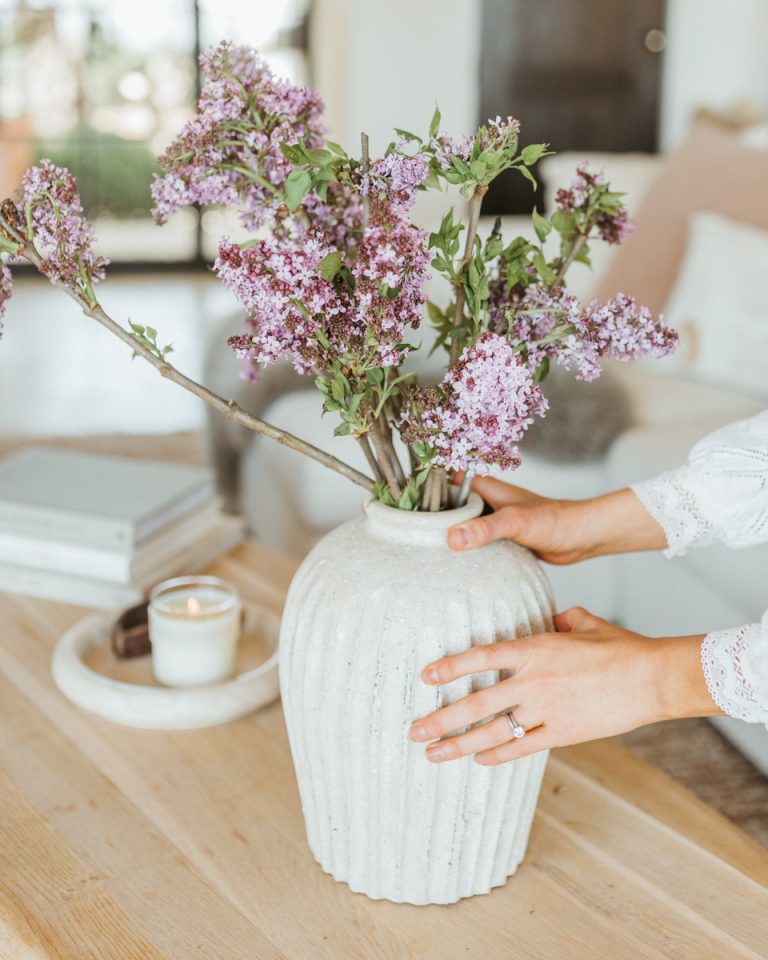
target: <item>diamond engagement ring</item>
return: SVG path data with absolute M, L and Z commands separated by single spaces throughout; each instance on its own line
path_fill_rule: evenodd
M 511 727 L 514 738 L 519 739 L 526 735 L 526 729 L 518 723 L 514 715 L 513 711 L 510 710 L 505 714 Z

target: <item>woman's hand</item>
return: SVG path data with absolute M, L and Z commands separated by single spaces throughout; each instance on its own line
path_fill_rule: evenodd
M 619 734 L 651 722 L 688 716 L 705 716 L 722 714 L 707 690 L 700 662 L 701 636 L 651 639 L 615 626 L 577 607 L 555 616 L 557 632 L 481 645 L 428 664 L 421 675 L 425 683 L 445 684 L 459 677 L 490 670 L 512 670 L 513 675 L 414 721 L 409 735 L 413 741 L 435 741 L 425 751 L 430 760 L 438 762 L 473 754 L 479 764 L 495 765 L 543 750 Z M 516 740 L 505 712 L 511 710 L 527 734 Z M 487 719 L 482 725 L 453 736 L 448 734 Z
M 530 549 L 541 559 L 554 564 L 568 564 L 605 554 L 665 548 L 668 544 L 664 532 L 631 490 L 627 488 L 592 499 L 579 501 L 549 499 L 495 479 L 486 477 L 473 479 L 472 488 L 494 509 L 493 513 L 451 528 L 448 535 L 448 545 L 457 550 L 471 549 L 500 539 L 510 539 Z

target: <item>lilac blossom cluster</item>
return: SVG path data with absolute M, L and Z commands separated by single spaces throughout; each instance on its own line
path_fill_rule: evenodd
M 664 357 L 674 349 L 678 339 L 677 333 L 663 323 L 663 317 L 654 318 L 648 308 L 637 305 L 635 299 L 621 293 L 602 305 L 596 299 L 583 307 L 574 295 L 561 288 L 551 292 L 537 286 L 527 288 L 518 310 L 509 313 L 509 332 L 522 348 L 529 368 L 534 371 L 547 359 L 567 369 L 575 369 L 577 379 L 588 381 L 596 379 L 603 372 L 599 360 L 604 357 L 622 361 L 637 359 L 643 356 Z
M 290 360 L 299 374 L 321 371 L 342 353 L 352 352 L 379 366 L 395 366 L 406 356 L 401 346 L 407 328 L 415 329 L 420 323 L 425 296 L 421 291 L 430 259 L 426 246 L 427 235 L 387 207 L 374 205 L 354 260 L 345 266 L 350 282 L 321 277 L 321 263 L 331 254 L 336 254 L 341 268 L 343 256 L 321 235 L 309 233 L 300 239 L 271 237 L 244 249 L 226 240 L 221 243 L 215 268 L 222 281 L 233 291 L 247 311 L 247 334 L 229 340 L 239 356 L 248 361 L 247 372 L 283 357 Z
M 427 146 L 437 162 L 439 168 L 444 171 L 452 168 L 454 157 L 468 164 L 476 144 L 477 134 L 456 141 L 444 134 L 431 137 Z M 489 149 L 500 151 L 508 149 L 515 150 L 520 132 L 520 122 L 512 116 L 504 118 L 498 116 L 494 119 L 489 119 L 486 123 L 479 147 L 483 150 Z
M 0 335 L 2 335 L 3 329 L 3 322 L 5 311 L 5 306 L 7 302 L 11 297 L 13 292 L 12 281 L 12 275 L 8 265 L 4 262 L 0 264 Z
M 190 204 L 219 204 L 240 208 L 242 221 L 247 228 L 256 229 L 282 202 L 286 180 L 294 167 L 281 150 L 281 143 L 302 143 L 309 148 L 322 148 L 324 129 L 320 121 L 323 107 L 319 94 L 309 88 L 301 88 L 277 79 L 254 50 L 224 42 L 200 57 L 203 83 L 196 116 L 184 126 L 178 138 L 160 158 L 163 175 L 156 177 L 152 187 L 155 220 L 163 224 L 175 210 Z
M 84 293 L 89 300 L 93 299 L 92 286 L 104 277 L 108 260 L 95 254 L 93 250 L 94 228 L 84 216 L 82 206 L 73 175 L 64 168 L 55 166 L 50 160 L 42 160 L 38 165 L 29 169 L 22 178 L 22 197 L 18 207 L 18 214 L 29 240 L 33 242 L 42 258 L 41 272 L 53 282 L 58 282 Z
M 426 441 L 434 451 L 433 464 L 453 470 L 469 471 L 483 476 L 493 469 L 513 469 L 520 464 L 520 455 L 516 444 L 533 421 L 533 414 L 544 415 L 547 405 L 540 388 L 534 384 L 531 373 L 506 339 L 498 334 L 486 332 L 471 346 L 465 349 L 458 361 L 448 372 L 439 386 L 423 391 L 414 414 L 409 415 L 404 437 L 409 442 Z
M 372 162 L 368 171 L 362 174 L 360 181 L 360 192 L 365 196 L 382 199 L 404 211 L 408 210 L 412 207 L 416 192 L 424 183 L 429 173 L 429 163 L 426 157 L 419 153 L 412 155 L 402 152 L 406 144 L 405 138 L 400 138 L 391 152 L 385 157 Z
M 569 188 L 561 188 L 556 192 L 555 201 L 558 210 L 568 213 L 578 212 L 586 216 L 590 197 L 596 188 L 608 186 L 603 172 L 594 172 L 589 169 L 588 164 L 585 162 L 576 167 L 576 175 Z M 594 223 L 601 238 L 610 244 L 617 245 L 634 229 L 634 223 L 629 219 L 627 209 L 618 203 L 616 212 L 599 211 Z

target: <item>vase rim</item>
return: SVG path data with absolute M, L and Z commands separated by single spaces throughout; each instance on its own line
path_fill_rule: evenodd
M 445 534 L 449 528 L 479 516 L 482 512 L 484 504 L 478 493 L 470 492 L 467 503 L 461 507 L 435 512 L 405 510 L 387 505 L 375 499 L 371 499 L 364 504 L 364 509 L 368 523 L 374 530 L 389 539 L 402 539 L 414 543 L 446 543 Z

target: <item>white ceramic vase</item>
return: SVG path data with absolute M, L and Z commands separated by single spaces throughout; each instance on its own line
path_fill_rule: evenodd
M 290 587 L 281 627 L 279 668 L 281 696 L 311 851 L 325 872 L 370 897 L 415 904 L 450 903 L 506 883 L 523 858 L 547 757 L 545 753 L 493 767 L 481 767 L 471 756 L 437 764 L 426 759 L 424 746 L 407 737 L 412 720 L 501 678 L 491 671 L 438 687 L 423 684 L 419 673 L 428 662 L 469 647 L 551 629 L 552 602 L 550 588 L 538 563 L 528 551 L 507 541 L 462 554 L 446 546 L 447 527 L 480 514 L 483 502 L 473 493 L 466 507 L 438 513 L 404 512 L 371 501 L 360 518 L 346 523 L 321 540 L 302 563 Z

